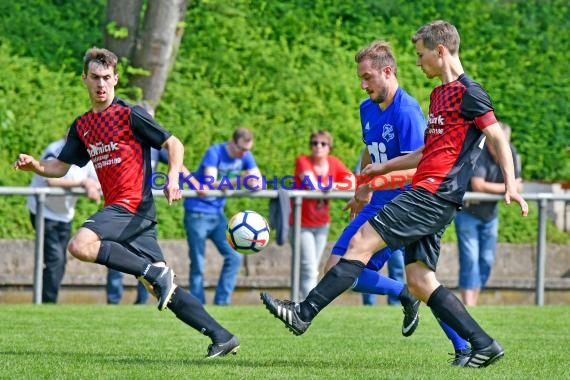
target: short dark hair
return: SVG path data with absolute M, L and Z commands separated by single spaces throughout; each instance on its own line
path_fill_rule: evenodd
M 459 34 L 455 26 L 448 22 L 443 20 L 438 20 L 427 24 L 418 29 L 412 38 L 412 42 L 415 44 L 418 40 L 422 40 L 425 47 L 432 50 L 439 44 L 445 46 L 451 54 L 457 54 L 459 50 L 460 40 Z
M 234 130 L 232 137 L 233 141 L 237 143 L 239 141 L 238 140 L 242 139 L 247 142 L 253 140 L 253 134 L 251 130 L 247 128 L 243 127 L 239 127 Z
M 94 47 L 87 50 L 84 57 L 83 62 L 84 62 L 83 69 L 83 73 L 87 74 L 90 62 L 95 62 L 101 65 L 106 68 L 112 68 L 114 73 L 116 73 L 116 68 L 118 61 L 117 56 L 112 52 L 106 49 Z
M 380 70 L 386 66 L 391 66 L 395 75 L 397 72 L 397 65 L 391 47 L 389 43 L 384 41 L 375 41 L 366 47 L 361 49 L 355 56 L 355 62 L 359 63 L 365 60 L 372 60 L 374 69 Z

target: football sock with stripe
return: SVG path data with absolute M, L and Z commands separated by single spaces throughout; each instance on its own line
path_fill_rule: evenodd
M 353 290 L 358 292 L 371 294 L 388 295 L 399 296 L 404 288 L 404 284 L 390 278 L 384 276 L 379 272 L 366 268 L 365 268 L 358 277 L 352 287 Z
M 198 299 L 186 290 L 177 286 L 168 307 L 175 315 L 179 319 L 201 333 L 211 338 L 213 343 L 223 343 L 231 340 L 232 334 L 220 325 L 205 309 Z
M 427 303 L 436 317 L 440 319 L 457 333 L 461 337 L 471 343 L 472 349 L 476 350 L 484 348 L 491 344 L 493 340 L 479 325 L 470 315 L 460 300 L 450 291 L 441 284 L 431 295 Z
M 300 303 L 300 318 L 306 322 L 310 321 L 325 307 L 346 290 L 350 288 L 362 271 L 366 265 L 361 262 L 356 260 L 348 260 L 341 258 L 339 262 L 329 270 L 313 290 L 308 295 L 306 299 Z
M 439 318 L 435 314 L 432 309 L 432 312 L 440 325 L 442 329 L 448 338 L 452 343 L 455 351 L 464 350 L 469 348 L 469 343 L 464 339 L 459 336 L 455 331 Z

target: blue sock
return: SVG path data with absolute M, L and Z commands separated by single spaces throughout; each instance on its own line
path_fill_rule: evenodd
M 435 317 L 444 332 L 449 339 L 452 343 L 455 351 L 462 350 L 466 349 L 470 347 L 468 342 L 459 336 L 453 329 L 440 319 L 434 314 Z M 433 314 L 433 309 L 432 312 Z
M 404 284 L 384 276 L 379 272 L 366 268 L 365 268 L 356 280 L 352 287 L 352 290 L 363 293 L 399 296 L 404 287 Z

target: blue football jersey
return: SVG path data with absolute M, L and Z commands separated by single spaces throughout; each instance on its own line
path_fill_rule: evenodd
M 426 122 L 418 102 L 412 97 L 399 87 L 392 103 L 383 111 L 379 105 L 368 98 L 360 104 L 360 116 L 363 140 L 367 147 L 372 163 L 381 163 L 396 157 L 413 152 L 424 145 L 424 131 L 426 127 Z M 411 185 L 401 188 L 397 186 L 381 185 L 386 182 L 379 179 L 375 182 L 380 191 L 374 191 L 371 203 L 379 205 L 384 205 Z

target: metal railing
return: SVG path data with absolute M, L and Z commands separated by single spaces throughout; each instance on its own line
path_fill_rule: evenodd
M 44 221 L 43 216 L 46 196 L 85 195 L 85 191 L 81 188 L 73 189 L 66 189 L 47 187 L 36 188 L 24 187 L 0 187 L 0 195 L 17 195 L 24 196 L 35 195 L 37 201 L 34 269 L 33 302 L 41 305 L 44 232 Z M 328 192 L 297 190 L 292 190 L 287 192 L 293 203 L 294 222 L 293 227 L 294 240 L 291 274 L 291 299 L 297 302 L 299 297 L 300 277 L 300 240 L 302 199 L 350 199 L 353 195 L 353 191 L 336 191 Z M 538 208 L 537 259 L 536 270 L 535 304 L 540 306 L 544 305 L 546 243 L 547 206 L 550 202 L 559 201 L 570 201 L 570 194 L 536 193 L 526 193 L 522 196 L 528 201 L 536 201 Z M 265 190 L 253 192 L 244 190 L 233 190 L 227 191 L 213 190 L 208 193 L 209 196 L 262 198 L 278 198 L 278 190 Z M 502 196 L 483 193 L 466 193 L 464 200 L 503 200 Z M 197 192 L 190 190 L 182 190 L 183 197 L 198 197 Z M 153 196 L 164 196 L 161 191 L 153 190 Z

